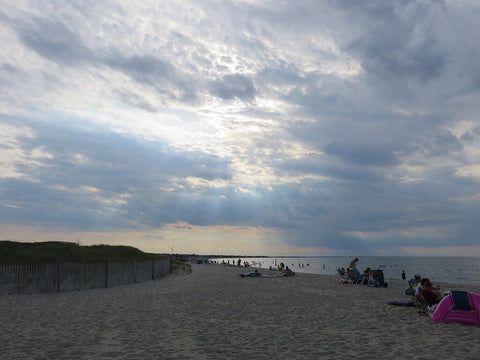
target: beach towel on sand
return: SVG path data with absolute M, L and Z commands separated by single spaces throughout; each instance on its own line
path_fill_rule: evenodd
M 391 305 L 398 306 L 411 307 L 415 306 L 413 301 L 389 301 L 388 304 Z

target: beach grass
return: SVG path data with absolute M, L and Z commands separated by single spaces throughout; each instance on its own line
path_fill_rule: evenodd
M 192 272 L 192 267 L 190 263 L 180 261 L 173 259 L 172 262 L 172 274 L 178 274 L 187 273 L 187 274 Z
M 136 248 L 129 246 L 96 245 L 88 246 L 82 246 L 76 243 L 52 241 L 53 242 L 39 242 L 27 243 L 4 240 L 0 242 L 0 264 L 30 264 L 53 263 L 100 263 L 109 261 L 112 262 L 125 262 L 153 260 L 166 258 L 166 255 L 146 253 Z

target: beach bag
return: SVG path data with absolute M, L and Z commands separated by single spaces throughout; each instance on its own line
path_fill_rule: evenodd
M 372 270 L 372 277 L 381 284 L 385 283 L 384 282 L 384 274 L 382 269 L 378 269 L 376 270 Z

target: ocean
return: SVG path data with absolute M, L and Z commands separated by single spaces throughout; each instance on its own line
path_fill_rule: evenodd
M 374 269 L 382 268 L 387 282 L 387 278 L 396 279 L 401 279 L 401 272 L 404 270 L 408 279 L 412 278 L 415 273 L 419 273 L 423 277 L 429 278 L 433 283 L 440 282 L 469 285 L 480 285 L 480 258 L 473 257 L 379 257 L 359 257 L 359 261 L 356 265 L 360 272 L 367 267 Z M 315 257 L 271 257 L 243 258 L 241 262 L 247 261 L 255 267 L 269 268 L 270 266 L 274 267 L 282 262 L 291 268 L 294 272 L 333 275 L 337 274 L 336 269 L 340 267 L 347 268 L 353 257 L 337 256 L 317 256 Z M 223 259 L 214 259 L 218 262 L 227 261 L 231 264 L 234 258 L 225 258 Z M 239 260 L 236 257 L 235 263 Z

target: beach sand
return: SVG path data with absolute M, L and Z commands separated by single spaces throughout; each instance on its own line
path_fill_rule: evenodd
M 193 265 L 192 274 L 171 275 L 159 280 L 108 288 L 56 293 L 0 296 L 0 359 L 312 359 L 480 359 L 480 328 L 456 323 L 433 323 L 428 316 L 419 316 L 417 308 L 399 307 L 388 305 L 388 300 L 410 300 L 404 293 L 407 283 L 397 280 L 387 280 L 391 286 L 387 288 L 372 288 L 360 285 L 341 284 L 338 276 L 299 274 L 295 277 L 251 278 L 238 277 L 247 269 L 212 265 Z M 478 288 L 442 284 L 442 289 L 467 290 L 480 293 Z

